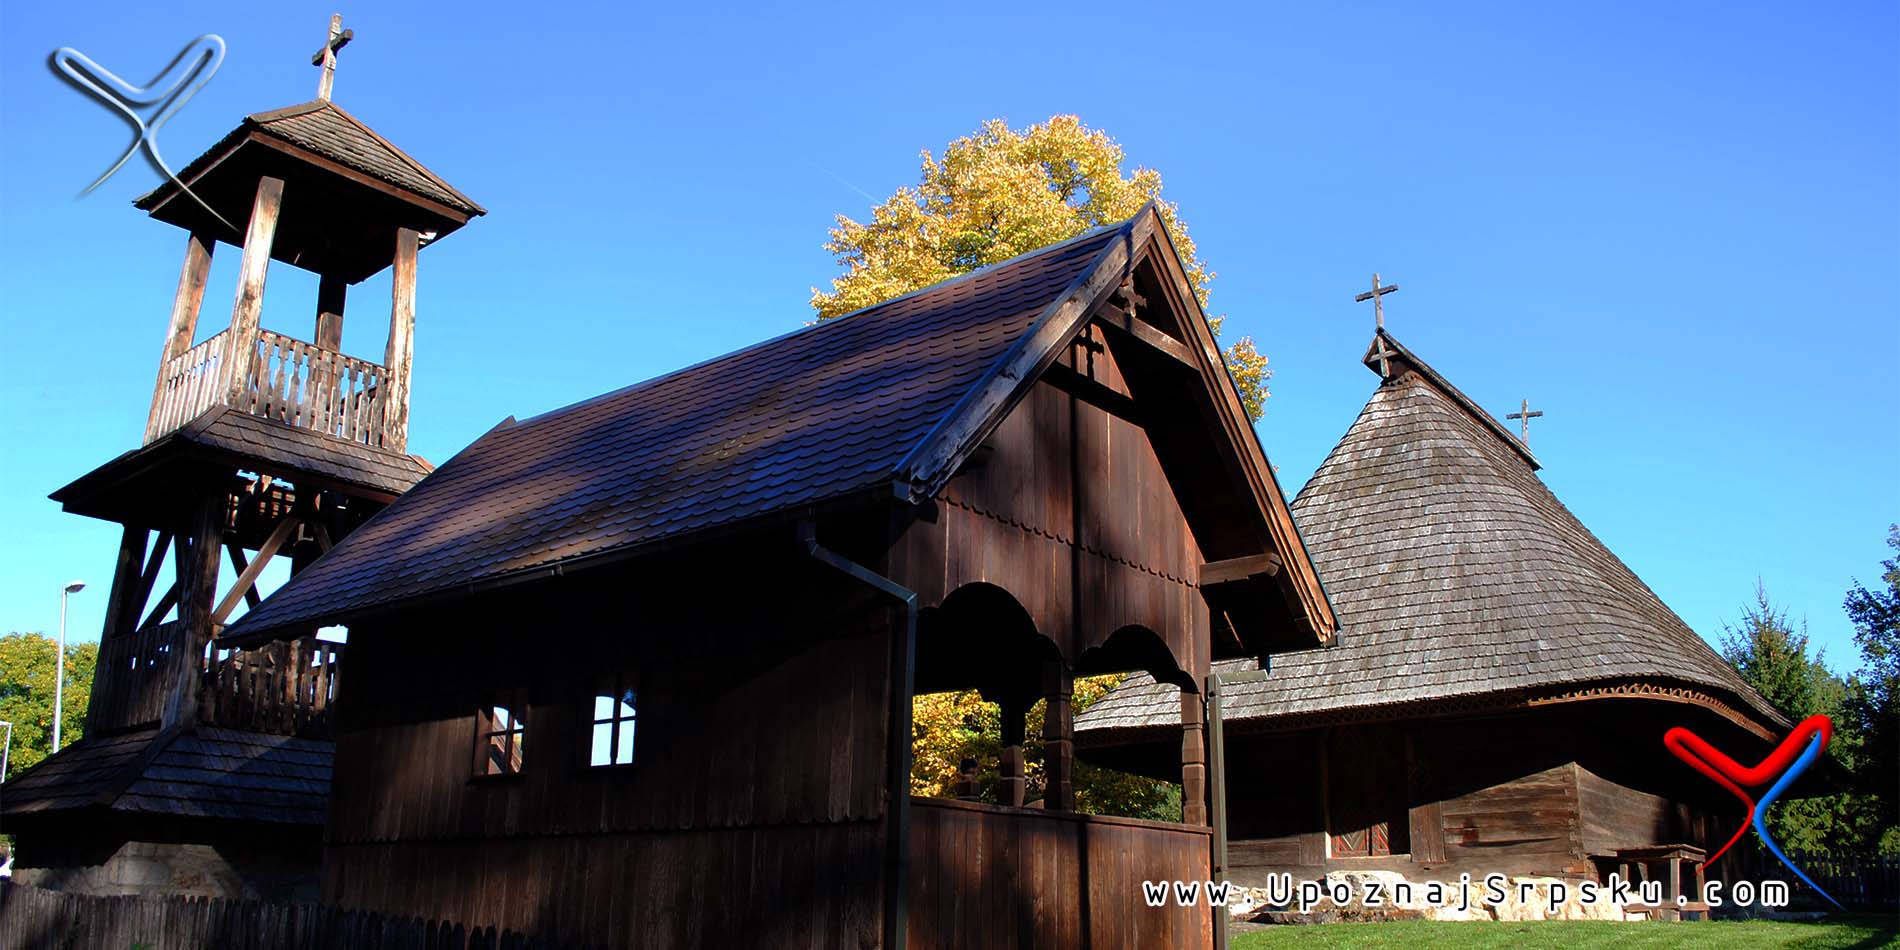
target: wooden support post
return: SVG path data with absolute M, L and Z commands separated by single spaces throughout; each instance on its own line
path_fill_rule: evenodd
M 1060 660 L 1045 661 L 1044 676 L 1045 709 L 1043 726 L 1045 787 L 1044 809 L 1060 811 L 1074 811 L 1073 762 L 1072 674 Z
M 149 531 L 142 527 L 127 525 L 124 529 L 105 614 L 104 626 L 101 633 L 101 643 L 131 631 L 138 621 L 143 604 L 142 592 L 146 589 L 142 584 Z
M 1024 764 L 1024 747 L 1028 704 L 1019 698 L 1009 698 L 1000 702 L 1002 748 L 998 767 L 1001 804 L 1020 807 L 1025 803 L 1026 782 Z
M 283 195 L 284 183 L 282 179 L 260 177 L 246 234 L 239 270 L 239 280 L 225 352 L 225 364 L 227 404 L 241 407 L 256 357 L 256 342 L 260 325 L 262 303 L 269 260 Z
M 419 233 L 413 229 L 401 228 L 397 230 L 392 285 L 392 304 L 389 333 L 384 362 L 384 448 L 399 452 L 405 451 L 414 336 L 417 256 L 419 249 Z
M 1207 772 L 1204 716 L 1200 694 L 1183 691 L 1181 695 L 1181 720 L 1183 728 L 1182 749 L 1182 823 L 1192 825 L 1206 825 L 1208 821 L 1206 793 Z
M 321 347 L 340 352 L 344 310 L 347 296 L 347 285 L 343 278 L 333 274 L 320 275 L 317 300 L 317 312 L 314 342 Z
M 212 603 L 222 557 L 226 508 L 226 497 L 222 491 L 208 494 L 200 501 L 187 534 L 182 557 L 176 557 L 180 595 L 179 616 L 183 627 L 178 642 L 184 651 L 174 667 L 176 679 L 171 685 L 162 724 L 164 728 L 189 727 L 197 720 L 198 692 L 204 654 L 212 635 Z
M 216 244 L 215 240 L 209 233 L 195 231 L 188 234 L 186 249 L 159 365 L 158 375 L 148 420 L 155 418 L 166 388 L 168 367 L 171 361 L 191 348 L 196 331 L 212 257 Z M 148 438 L 153 435 L 148 421 Z

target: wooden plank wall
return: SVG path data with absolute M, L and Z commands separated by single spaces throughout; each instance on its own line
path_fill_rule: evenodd
M 1138 625 L 1155 632 L 1167 645 L 1181 669 L 1204 676 L 1207 662 L 1207 606 L 1196 585 L 1202 555 L 1144 431 L 1137 424 L 1083 401 L 1071 406 L 1073 397 L 1045 381 L 1037 385 L 986 441 L 989 451 L 945 486 L 936 519 L 912 522 L 892 553 L 891 573 L 932 606 L 966 583 L 985 582 L 1005 589 L 1023 605 L 1042 634 L 1055 642 L 1071 664 L 1123 626 Z M 1093 355 L 1096 378 L 1121 386 L 1105 351 Z M 1072 433 L 1076 479 L 1071 482 Z
M 809 618 L 806 603 L 763 595 L 752 608 L 676 591 L 676 602 L 734 608 L 733 626 L 678 627 L 670 617 L 642 630 L 623 604 L 645 601 L 626 585 L 605 617 L 576 609 L 562 619 L 564 639 L 523 634 L 523 622 L 547 623 L 541 606 L 499 601 L 458 613 L 354 628 L 341 679 L 335 776 L 325 858 L 323 899 L 345 906 L 566 935 L 606 931 L 621 946 L 641 932 L 654 946 L 734 945 L 720 929 L 735 921 L 840 947 L 878 939 L 882 907 L 878 857 L 884 830 L 884 743 L 888 713 L 886 682 L 892 609 L 865 609 L 820 638 L 798 621 L 772 621 L 751 609 Z M 475 712 L 485 686 L 528 689 L 524 768 L 520 776 L 471 778 Z M 619 669 L 638 670 L 640 698 L 634 766 L 587 768 L 594 677 Z M 593 592 L 574 592 L 574 604 L 596 603 Z
M 911 829 L 911 888 L 908 905 L 909 945 L 920 950 L 943 947 L 1027 948 L 1120 947 L 1212 947 L 1211 912 L 1207 907 L 1147 906 L 1140 887 L 1143 881 L 1204 881 L 1208 876 L 1209 829 L 1182 825 L 1016 809 L 936 799 L 914 799 Z

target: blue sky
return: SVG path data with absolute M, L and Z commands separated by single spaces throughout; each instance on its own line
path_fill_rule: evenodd
M 838 269 L 821 245 L 833 213 L 857 214 L 917 174 L 918 155 L 999 116 L 1018 126 L 1067 112 L 1115 135 L 1134 163 L 1157 168 L 1214 270 L 1213 308 L 1267 352 L 1277 373 L 1261 436 L 1289 492 L 1302 484 L 1357 413 L 1376 381 L 1358 362 L 1372 317 L 1350 299 L 1377 269 L 1404 289 L 1387 301 L 1391 331 L 1497 415 L 1526 398 L 1548 413 L 1531 432 L 1548 484 L 1705 637 L 1738 615 L 1759 576 L 1841 668 L 1856 660 L 1839 602 L 1851 578 L 1875 579 L 1896 504 L 1900 425 L 1888 367 L 1900 335 L 1900 21 L 1893 4 L 1642 4 L 1253 5 L 1167 12 L 1152 3 L 1047 16 L 1028 4 L 798 12 L 778 5 L 548 7 L 466 4 L 430 11 L 384 3 L 342 10 L 357 39 L 343 54 L 334 98 L 492 212 L 422 254 L 411 448 L 440 462 L 505 415 L 527 416 L 774 335 L 808 320 L 807 295 Z M 56 627 L 59 584 L 78 576 L 95 585 L 73 601 L 72 636 L 97 638 L 116 528 L 61 513 L 45 494 L 139 442 L 184 237 L 128 206 L 158 179 L 135 161 L 84 199 L 75 197 L 130 141 L 126 123 L 53 78 L 46 57 L 68 44 L 134 81 L 145 81 L 198 33 L 219 33 L 230 49 L 220 73 L 158 136 L 162 152 L 181 165 L 250 113 L 311 99 L 329 6 L 278 4 L 80 6 L 8 2 L 0 13 L 0 631 Z M 279 264 L 271 269 L 264 325 L 308 339 L 315 279 Z M 344 348 L 379 359 L 386 323 L 387 275 L 354 289 Z M 218 253 L 200 335 L 228 321 L 236 253 Z

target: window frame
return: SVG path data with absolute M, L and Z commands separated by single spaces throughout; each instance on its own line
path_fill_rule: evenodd
M 622 671 L 598 676 L 587 694 L 583 741 L 584 754 L 581 759 L 582 771 L 590 773 L 603 773 L 634 768 L 638 760 L 637 745 L 640 687 L 640 677 L 632 671 Z M 608 761 L 600 763 L 594 761 L 596 732 L 602 725 L 609 726 L 607 751 Z M 633 733 L 633 739 L 628 744 L 628 757 L 626 761 L 618 761 L 623 725 Z M 621 696 L 630 693 L 634 702 L 627 704 L 632 711 L 624 716 L 620 714 Z M 598 716 L 598 702 L 606 698 L 610 704 L 606 719 Z
M 521 778 L 525 773 L 526 761 L 523 752 L 527 723 L 528 690 L 524 686 L 485 691 L 473 717 L 471 781 L 507 781 Z M 497 737 L 506 737 L 501 745 L 504 761 L 513 761 L 513 770 L 489 771 L 492 760 L 489 755 L 491 743 Z M 507 725 L 499 725 L 493 713 L 497 709 L 505 710 L 508 717 Z

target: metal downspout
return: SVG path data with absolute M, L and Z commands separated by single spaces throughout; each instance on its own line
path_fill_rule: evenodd
M 907 899 L 910 852 L 909 846 L 912 703 L 918 612 L 918 595 L 894 581 L 822 546 L 816 539 L 814 523 L 808 520 L 799 522 L 799 538 L 811 558 L 903 603 L 905 614 L 904 634 L 893 644 L 891 661 L 892 689 L 889 741 L 887 756 L 888 832 L 891 844 L 887 866 L 888 899 L 885 918 L 884 945 L 888 950 L 904 950 L 907 939 Z

